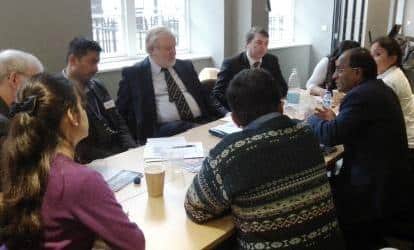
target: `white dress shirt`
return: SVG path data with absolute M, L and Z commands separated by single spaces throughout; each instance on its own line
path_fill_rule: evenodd
M 412 93 L 411 87 L 408 80 L 402 71 L 399 67 L 393 66 L 383 73 L 377 76 L 378 79 L 382 79 L 387 86 L 391 87 L 398 97 L 400 102 L 404 117 L 405 121 L 406 128 L 409 148 L 414 148 L 414 97 Z
M 157 64 L 149 57 L 151 65 L 152 78 L 154 90 L 158 123 L 163 123 L 181 120 L 176 106 L 174 102 L 170 102 L 168 93 L 167 84 L 165 78 L 165 74 L 161 71 L 161 67 Z M 186 101 L 189 106 L 194 118 L 200 117 L 201 113 L 200 109 L 197 103 L 191 94 L 187 90 L 181 79 L 172 67 L 169 67 L 168 70 L 178 86 L 182 92 Z
M 256 61 L 250 57 L 249 51 L 246 51 L 246 55 L 249 62 L 250 68 L 253 68 L 254 63 L 259 62 L 258 68 L 260 68 L 262 63 L 262 59 L 261 57 L 259 61 Z
M 315 67 L 311 76 L 308 80 L 306 84 L 306 89 L 308 89 L 308 90 L 314 86 L 319 86 L 325 81 L 327 73 L 329 60 L 328 57 L 325 57 L 321 59 Z

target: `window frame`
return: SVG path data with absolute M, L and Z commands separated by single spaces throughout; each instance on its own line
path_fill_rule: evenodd
M 272 39 L 271 29 L 270 24 L 271 12 L 272 11 L 268 12 L 268 22 L 269 42 L 269 47 L 276 47 L 285 46 L 283 45 L 294 43 L 295 39 L 295 12 L 296 0 L 290 0 L 291 2 L 289 20 L 290 26 L 289 24 L 290 28 L 291 31 L 287 34 L 290 36 L 286 39 L 280 40 L 276 40 Z M 276 8 L 276 4 L 272 4 L 270 8 L 275 9 Z
M 147 53 L 145 49 L 145 44 L 142 51 L 138 50 L 137 43 L 136 17 L 135 0 L 120 0 L 121 6 L 121 12 L 120 31 L 121 35 L 118 39 L 124 41 L 123 43 L 124 47 L 122 52 L 118 54 L 109 55 L 101 51 L 101 63 L 112 62 L 135 59 L 141 58 L 145 57 Z M 184 23 L 185 31 L 186 35 L 184 36 L 186 47 L 175 50 L 177 54 L 185 54 L 190 53 L 190 23 L 189 4 L 189 0 L 180 0 L 184 2 Z M 91 10 L 91 19 L 93 19 L 93 14 Z

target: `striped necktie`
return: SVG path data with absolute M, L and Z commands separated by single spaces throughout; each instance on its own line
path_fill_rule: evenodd
M 167 68 L 162 68 L 161 71 L 164 72 L 165 78 L 167 85 L 168 93 L 170 102 L 174 102 L 176 106 L 181 120 L 190 121 L 194 118 L 190 108 L 188 104 L 185 99 L 185 97 Z
M 259 68 L 260 64 L 260 61 L 256 61 L 258 62 L 253 63 L 252 68 Z

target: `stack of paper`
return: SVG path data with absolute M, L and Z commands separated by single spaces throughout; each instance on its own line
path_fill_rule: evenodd
M 148 162 L 151 161 L 163 161 L 167 160 L 172 156 L 179 156 L 184 159 L 204 157 L 203 147 L 201 142 L 187 142 L 184 137 L 168 137 L 166 138 L 152 138 L 148 139 L 144 149 L 144 160 Z

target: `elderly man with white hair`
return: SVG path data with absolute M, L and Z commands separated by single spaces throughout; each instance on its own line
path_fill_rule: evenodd
M 3 143 L 8 133 L 9 125 L 9 112 L 10 108 L 14 102 L 18 91 L 22 85 L 23 82 L 32 76 L 43 71 L 43 65 L 34 55 L 18 50 L 9 49 L 7 50 L 0 51 L 0 152 Z M 0 192 L 4 189 L 4 185 L 2 176 L 0 176 Z
M 220 115 L 210 98 L 205 88 L 201 85 L 193 65 L 190 61 L 176 59 L 176 39 L 173 33 L 166 27 L 157 27 L 148 31 L 146 38 L 146 50 L 149 56 L 142 61 L 130 67 L 124 68 L 122 72 L 122 79 L 119 84 L 117 107 L 126 121 L 135 140 L 141 144 L 145 143 L 147 138 L 169 136 L 182 132 L 199 124 L 209 121 L 212 117 Z
M 16 94 L 23 82 L 28 78 L 43 71 L 43 65 L 34 55 L 18 50 L 7 49 L 0 52 L 0 147 L 6 135 L 7 136 L 9 119 L 8 120 L 9 109 L 14 101 L 16 96 Z

